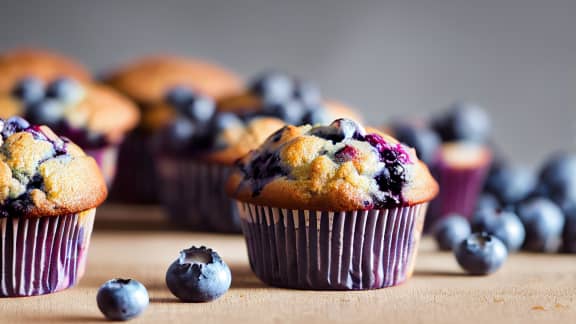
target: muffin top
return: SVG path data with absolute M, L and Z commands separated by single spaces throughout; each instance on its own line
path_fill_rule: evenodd
M 0 96 L 0 118 L 6 118 L 16 115 L 23 116 L 32 123 L 47 125 L 63 135 L 70 138 L 79 145 L 86 148 L 100 147 L 112 143 L 118 143 L 127 131 L 135 127 L 139 117 L 139 111 L 129 100 L 108 87 L 92 83 L 81 84 L 71 78 L 58 78 L 46 84 L 39 79 L 29 77 L 20 80 L 10 92 Z
M 90 73 L 81 65 L 72 59 L 51 51 L 38 49 L 14 49 L 0 54 L 0 93 L 10 92 L 17 82 L 26 77 L 35 77 L 45 82 L 49 82 L 60 77 L 66 77 L 74 79 L 81 82 L 88 82 L 91 78 Z
M 234 73 L 213 63 L 196 59 L 180 57 L 171 55 L 158 55 L 145 57 L 122 67 L 113 72 L 107 79 L 111 85 L 143 106 L 153 103 L 157 103 L 162 101 L 166 92 L 174 86 L 181 86 L 188 87 L 205 95 L 215 98 L 230 93 L 237 92 L 242 86 L 241 79 Z
M 346 118 L 361 121 L 360 115 L 351 108 L 342 103 L 323 99 L 320 89 L 312 83 L 295 78 L 283 73 L 272 71 L 267 71 L 256 76 L 250 83 L 246 90 L 222 97 L 218 101 L 218 111 L 241 113 L 255 113 L 277 117 L 292 125 L 314 124 L 327 124 L 338 118 Z
M 58 137 L 47 126 L 32 126 L 25 120 L 19 117 L 13 117 L 5 121 L 0 119 L 0 217 L 12 216 L 31 217 L 54 216 L 76 213 L 93 208 L 103 202 L 107 194 L 106 185 L 95 161 L 89 157 L 77 146 L 65 138 Z
M 492 155 L 491 150 L 488 146 L 478 143 L 462 141 L 457 142 L 448 142 L 441 145 L 439 149 L 438 160 L 436 163 L 458 169 L 476 169 L 490 164 L 492 160 Z
M 327 126 L 286 126 L 272 135 L 258 148 L 239 161 L 227 184 L 227 191 L 229 195 L 241 201 L 281 208 L 338 211 L 365 210 L 414 205 L 432 200 L 438 191 L 438 186 L 425 164 L 418 160 L 414 150 L 401 144 L 393 138 L 373 130 L 367 133 L 362 126 L 351 120 L 340 119 Z
M 271 133 L 284 126 L 284 122 L 277 118 L 254 114 L 239 114 L 217 111 L 214 102 L 211 98 L 197 94 L 186 88 L 174 88 L 168 96 L 169 103 L 165 105 L 170 105 L 171 119 L 166 121 L 167 125 L 158 134 L 155 142 L 158 151 L 165 155 L 191 158 L 197 160 L 224 165 L 233 165 L 235 161 L 260 145 Z

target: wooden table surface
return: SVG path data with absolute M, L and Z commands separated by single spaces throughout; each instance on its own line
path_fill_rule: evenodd
M 130 277 L 141 281 L 148 289 L 151 299 L 150 307 L 132 323 L 283 323 L 287 322 L 300 323 L 351 323 L 539 323 L 543 322 L 576 323 L 576 255 L 513 254 L 499 272 L 487 277 L 464 276 L 450 253 L 438 253 L 430 239 L 423 240 L 419 253 L 414 277 L 406 283 L 398 287 L 369 291 L 340 292 L 304 291 L 274 288 L 264 285 L 252 273 L 249 267 L 243 239 L 238 235 L 218 235 L 170 230 L 164 223 L 161 209 L 157 207 L 131 207 L 108 205 L 99 209 L 90 249 L 87 273 L 77 287 L 55 294 L 37 297 L 0 299 L 0 323 L 41 322 L 83 323 L 104 321 L 96 305 L 96 294 L 99 286 L 107 280 L 116 277 Z M 232 286 L 228 293 L 214 302 L 198 304 L 181 303 L 171 295 L 164 283 L 165 271 L 181 250 L 191 245 L 206 245 L 218 251 L 231 268 L 233 276 Z

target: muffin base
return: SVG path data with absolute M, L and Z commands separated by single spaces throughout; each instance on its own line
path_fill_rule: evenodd
M 455 213 L 471 220 L 478 198 L 483 186 L 488 166 L 484 166 L 472 169 L 457 169 L 442 165 L 434 167 L 433 173 L 440 186 L 440 191 L 438 195 L 430 204 L 425 229 L 428 231 L 433 225 L 437 221 L 450 214 Z
M 270 285 L 290 288 L 322 290 L 357 290 L 383 288 L 400 284 L 411 276 L 413 269 L 427 206 L 427 203 L 408 207 L 364 211 L 332 212 L 282 209 L 237 202 L 252 269 L 261 280 Z
M 241 233 L 240 221 L 236 205 L 225 193 L 225 183 L 233 167 L 205 163 L 187 159 L 181 159 L 166 157 L 159 157 L 156 161 L 159 182 L 161 190 L 161 198 L 172 223 L 191 230 L 203 230 L 220 232 Z
M 95 208 L 80 213 L 53 217 L 23 218 L 9 216 L 0 220 L 0 297 L 18 297 L 48 294 L 68 288 L 76 284 L 85 271 L 87 251 L 92 230 L 95 213 Z
M 116 173 L 117 168 L 116 168 L 118 157 L 118 150 L 119 150 L 117 145 L 112 145 L 97 149 L 85 149 L 86 154 L 94 158 L 101 170 L 107 185 L 110 187 L 114 180 Z
M 119 168 L 110 192 L 110 200 L 117 202 L 137 204 L 154 204 L 159 202 L 158 193 L 156 186 L 156 172 L 149 144 L 150 136 L 142 132 L 137 131 L 128 135 L 120 147 L 117 164 Z

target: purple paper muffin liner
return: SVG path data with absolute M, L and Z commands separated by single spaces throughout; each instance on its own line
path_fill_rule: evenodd
M 243 230 L 246 239 L 250 264 L 253 270 L 260 279 L 270 285 L 290 288 L 324 290 L 354 290 L 384 288 L 400 284 L 411 276 L 427 207 L 427 203 L 406 207 L 364 211 L 334 212 L 282 209 L 237 202 Z
M 0 297 L 16 297 L 40 295 L 56 292 L 70 287 L 76 284 L 85 271 L 86 259 L 95 213 L 95 208 L 81 213 L 61 216 L 51 216 L 36 218 L 22 218 L 9 216 L 0 220 Z
M 100 169 L 109 188 L 111 186 L 114 180 L 116 173 L 117 168 L 118 150 L 118 145 L 110 145 L 105 147 L 96 149 L 85 149 L 86 154 L 94 158 Z
M 452 213 L 456 213 L 471 220 L 477 201 L 478 197 L 481 192 L 489 165 L 483 165 L 476 168 L 463 169 L 461 168 L 454 168 L 444 164 L 434 166 L 432 172 L 440 187 L 439 195 L 430 203 L 425 229 L 429 230 L 436 221 Z
M 187 159 L 180 159 L 161 157 L 156 161 L 161 192 L 160 196 L 171 220 L 174 224 L 193 230 L 205 230 L 221 232 L 240 233 L 241 227 L 236 205 L 225 193 L 225 183 L 233 167 L 205 163 Z
M 149 143 L 150 136 L 141 132 L 133 132 L 127 136 L 121 146 L 118 154 L 117 171 L 110 193 L 110 200 L 118 202 L 138 204 L 153 204 L 159 202 L 156 177 L 156 172 Z

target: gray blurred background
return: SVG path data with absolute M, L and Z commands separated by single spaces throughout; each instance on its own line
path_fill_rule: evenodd
M 576 0 L 397 1 L 281 1 L 248 0 L 226 1 L 1 1 L 0 5 L 0 50 L 25 45 L 48 47 L 76 57 L 99 73 L 139 55 L 160 52 L 170 52 L 208 58 L 220 62 L 246 76 L 271 67 L 314 80 L 321 85 L 327 96 L 340 99 L 357 107 L 374 123 L 383 123 L 388 117 L 407 114 L 428 115 L 457 99 L 474 100 L 486 107 L 494 119 L 494 138 L 515 161 L 535 166 L 550 152 L 558 150 L 576 150 Z

